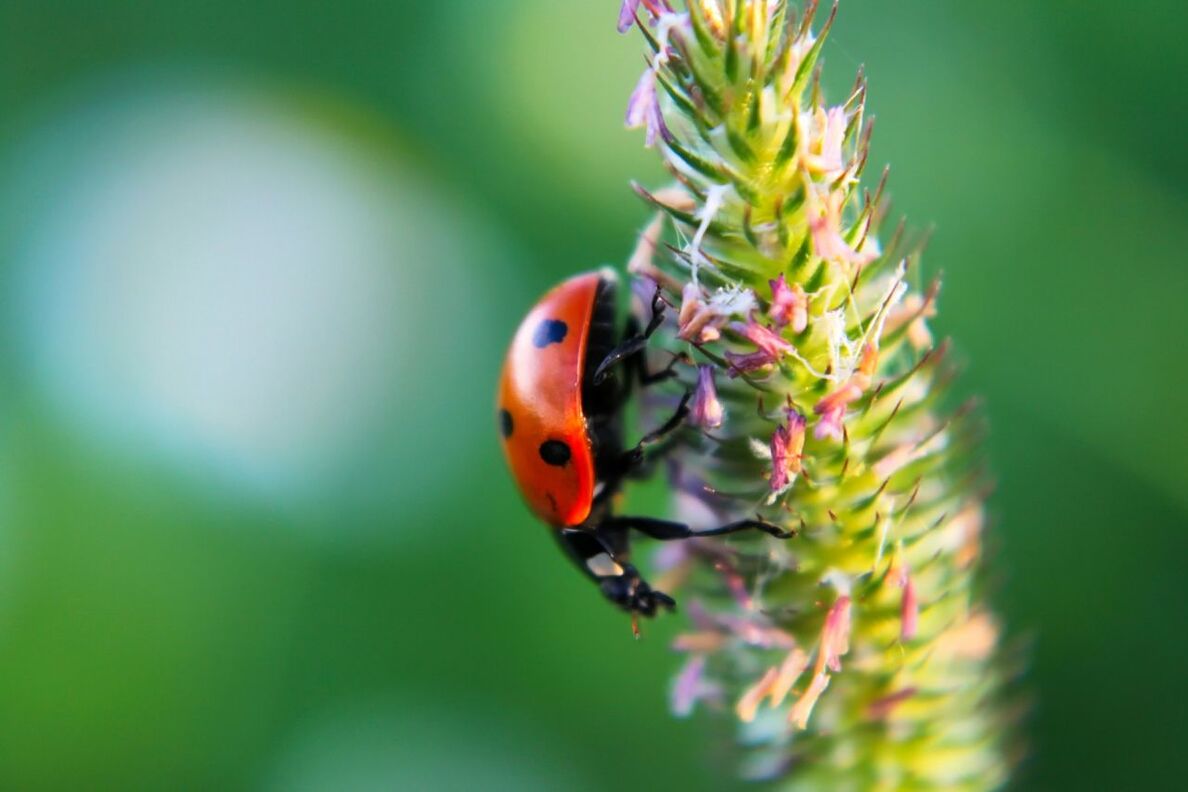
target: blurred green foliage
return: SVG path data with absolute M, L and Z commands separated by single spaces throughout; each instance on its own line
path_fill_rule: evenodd
M 726 788 L 730 769 L 704 721 L 672 722 L 665 707 L 672 620 L 651 625 L 643 642 L 572 572 L 511 491 L 492 432 L 491 395 L 504 343 L 533 297 L 566 272 L 624 259 L 645 216 L 627 180 L 658 184 L 663 175 L 638 135 L 621 130 L 625 100 L 642 66 L 639 41 L 614 35 L 615 2 L 491 2 L 33 2 L 0 1 L 1 283 L 5 341 L 0 358 L 0 786 L 7 789 L 272 788 Z M 1188 550 L 1188 422 L 1183 417 L 1188 179 L 1185 12 L 1170 0 L 1149 0 L 1129 10 L 1103 0 L 982 4 L 848 0 L 825 54 L 832 95 L 865 63 L 877 118 L 874 159 L 891 164 L 894 204 L 919 226 L 936 225 L 926 264 L 946 274 L 939 324 L 970 362 L 962 388 L 984 395 L 993 428 L 988 450 L 1001 485 L 993 500 L 1002 610 L 1014 631 L 1032 640 L 1032 751 L 1019 787 L 1041 789 L 1171 788 L 1184 776 L 1187 637 L 1182 564 Z M 432 254 L 398 265 L 439 319 L 400 344 L 445 332 L 449 348 L 412 359 L 401 388 L 432 408 L 411 431 L 395 409 L 364 456 L 372 489 L 335 484 L 315 502 L 255 497 L 199 470 L 172 467 L 80 434 L 50 405 L 12 342 L 18 242 L 35 198 L 9 189 L 27 138 L 107 85 L 167 72 L 194 82 L 246 81 L 318 109 L 361 147 L 379 147 L 440 194 L 444 222 L 483 236 L 456 275 L 438 280 Z

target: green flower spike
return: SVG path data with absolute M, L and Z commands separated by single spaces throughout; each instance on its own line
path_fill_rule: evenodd
M 628 102 L 627 125 L 646 129 L 647 145 L 657 147 L 674 182 L 660 190 L 635 189 L 659 211 L 628 266 L 642 294 L 660 286 L 675 311 L 658 344 L 698 359 L 689 426 L 669 461 L 678 512 L 694 524 L 759 514 L 797 532 L 795 539 L 696 540 L 659 551 L 660 588 L 680 587 L 692 627 L 674 645 L 688 659 L 673 685 L 673 710 L 682 716 L 702 704 L 733 714 L 748 752 L 743 771 L 750 776 L 785 778 L 790 788 L 819 790 L 990 789 L 1004 784 L 1012 763 L 1005 736 L 1011 724 L 1000 694 L 1006 680 L 997 621 L 985 606 L 980 562 L 986 480 L 980 460 L 981 427 L 977 410 L 950 407 L 943 394 L 955 371 L 927 326 L 936 309 L 937 283 L 918 291 L 907 276 L 918 271 L 919 245 L 907 242 L 901 225 L 884 247 L 876 236 L 886 213 L 882 179 L 872 194 L 861 187 L 870 138 L 864 77 L 838 105 L 824 102 L 816 65 L 833 13 L 814 34 L 812 1 L 801 16 L 781 0 L 628 0 L 621 6 L 620 29 L 636 24 L 649 48 L 649 64 Z

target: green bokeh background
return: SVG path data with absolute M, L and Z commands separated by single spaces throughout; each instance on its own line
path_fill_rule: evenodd
M 638 40 L 614 34 L 614 0 L 459 2 L 20 2 L 0 1 L 0 311 L 0 789 L 720 789 L 732 786 L 722 732 L 709 717 L 678 723 L 665 712 L 673 619 L 632 642 L 626 626 L 562 560 L 513 494 L 492 432 L 491 395 L 503 345 L 532 298 L 565 273 L 625 258 L 646 215 L 626 184 L 661 181 L 654 155 L 620 124 L 625 100 L 642 66 Z M 988 445 L 1000 485 L 993 502 L 999 605 L 1014 632 L 1033 641 L 1031 751 L 1020 789 L 1167 789 L 1184 780 L 1188 645 L 1183 566 L 1188 548 L 1188 421 L 1184 414 L 1188 225 L 1188 54 L 1182 5 L 1168 0 L 970 3 L 846 1 L 825 56 L 831 86 L 845 86 L 864 62 L 877 121 L 873 161 L 892 164 L 891 192 L 898 210 L 935 231 L 926 266 L 946 273 L 938 330 L 953 335 L 968 365 L 962 388 L 984 395 L 993 430 Z M 25 154 L 60 119 L 81 119 L 132 96 L 149 105 L 182 86 L 221 93 L 246 84 L 413 185 L 405 200 L 434 206 L 430 238 L 417 255 L 393 256 L 393 273 L 426 311 L 402 338 L 398 386 L 407 399 L 384 413 L 370 440 L 309 496 L 257 492 L 154 448 L 131 448 L 59 408 L 18 339 L 26 311 L 17 286 L 23 241 L 69 161 L 41 173 Z M 656 492 L 635 497 L 639 508 L 654 508 Z

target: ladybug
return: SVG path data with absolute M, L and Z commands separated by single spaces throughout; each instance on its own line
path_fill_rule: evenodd
M 630 531 L 659 540 L 676 540 L 756 529 L 783 539 L 793 535 L 762 519 L 743 519 L 711 530 L 695 531 L 683 523 L 653 518 L 615 515 L 611 504 L 626 479 L 643 473 L 647 450 L 683 425 L 692 391 L 686 390 L 672 418 L 627 449 L 623 443 L 622 412 L 635 383 L 645 386 L 674 377 L 679 355 L 663 371 L 648 372 L 645 351 L 648 340 L 663 322 L 666 305 L 658 287 L 652 299 L 650 320 L 643 330 L 632 316 L 623 334 L 615 332 L 618 276 L 606 268 L 570 277 L 543 296 L 525 317 L 509 347 L 499 386 L 498 421 L 507 463 L 529 509 L 548 526 L 565 554 L 598 586 L 605 597 L 633 615 L 633 626 L 640 615 L 651 617 L 662 607 L 673 610 L 674 598 L 650 587 L 630 561 Z

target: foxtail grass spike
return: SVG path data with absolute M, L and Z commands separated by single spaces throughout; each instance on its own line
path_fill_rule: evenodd
M 919 273 L 920 250 L 899 225 L 879 244 L 888 205 L 885 170 L 871 191 L 860 182 L 872 142 L 866 75 L 860 70 L 850 93 L 831 105 L 821 89 L 822 45 L 838 9 L 766 0 L 624 0 L 619 29 L 639 28 L 646 36 L 647 66 L 628 102 L 627 125 L 642 128 L 672 177 L 672 184 L 635 186 L 655 214 L 628 265 L 640 296 L 659 286 L 673 309 L 656 345 L 693 359 L 682 384 L 693 391 L 687 429 L 666 460 L 676 514 L 696 525 L 758 515 L 796 533 L 794 539 L 700 539 L 658 551 L 658 587 L 679 591 L 688 623 L 673 647 L 684 659 L 672 687 L 672 710 L 680 717 L 704 708 L 736 722 L 745 776 L 783 778 L 787 788 L 813 790 L 985 790 L 1003 786 L 1014 764 L 1013 718 L 1002 697 L 1013 672 L 1001 648 L 1000 623 L 987 606 L 983 544 L 987 479 L 980 456 L 983 426 L 978 410 L 956 406 L 945 390 L 955 374 L 947 346 L 932 333 L 940 287 Z M 677 392 L 671 385 L 644 398 L 643 411 Z

